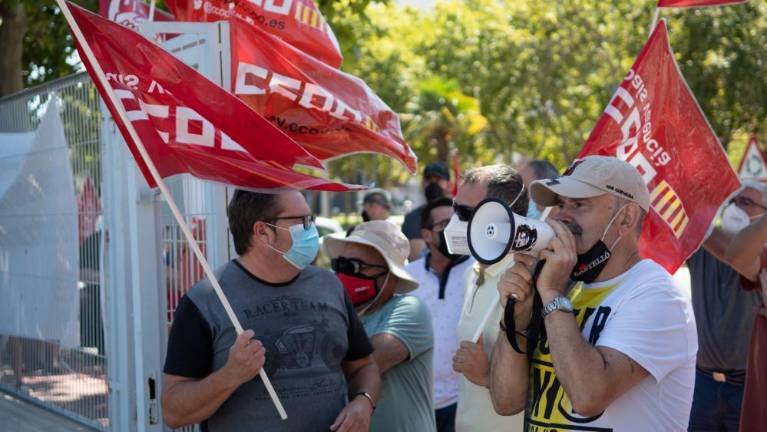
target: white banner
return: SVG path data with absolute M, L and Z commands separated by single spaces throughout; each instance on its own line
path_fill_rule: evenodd
M 33 133 L 0 134 L 0 334 L 55 341 L 66 347 L 79 346 L 78 237 L 78 218 L 69 152 L 55 99 L 50 102 L 37 131 Z

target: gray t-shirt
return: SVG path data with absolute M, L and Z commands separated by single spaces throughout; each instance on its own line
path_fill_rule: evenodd
M 366 357 L 372 353 L 372 347 L 342 285 L 332 273 L 313 267 L 306 268 L 293 280 L 283 284 L 270 284 L 256 278 L 236 261 L 232 261 L 216 272 L 223 290 L 244 329 L 251 329 L 266 348 L 265 369 L 288 414 L 287 421 L 281 421 L 259 377 L 240 386 L 202 426 L 203 431 L 240 431 L 244 430 L 326 432 L 346 403 L 347 389 L 341 363 Z M 225 365 L 229 351 L 236 338 L 235 331 L 209 282 L 205 279 L 195 285 L 182 300 L 176 312 L 170 334 L 164 373 L 202 379 Z
M 436 430 L 433 406 L 432 379 L 433 329 L 428 308 L 417 297 L 396 295 L 376 311 L 362 316 L 362 322 L 367 333 L 371 338 L 378 334 L 387 333 L 396 337 L 407 347 L 409 355 L 408 359 L 387 371 L 382 378 L 382 389 L 377 406 L 371 420 L 370 432 L 427 432 Z
M 755 308 L 759 303 L 758 293 L 746 291 L 741 288 L 740 275 L 732 268 L 701 248 L 686 261 L 690 272 L 692 292 L 692 302 L 696 319 L 699 343 L 697 358 L 697 365 L 703 368 L 724 371 L 744 371 L 746 366 L 749 338 L 755 315 Z

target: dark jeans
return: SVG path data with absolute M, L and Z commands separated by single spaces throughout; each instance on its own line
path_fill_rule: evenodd
M 448 406 L 440 409 L 435 410 L 436 428 L 437 432 L 455 432 L 455 422 L 457 407 L 457 403 Z
M 688 431 L 693 432 L 738 432 L 744 385 L 716 382 L 713 378 L 697 370 L 693 401 Z

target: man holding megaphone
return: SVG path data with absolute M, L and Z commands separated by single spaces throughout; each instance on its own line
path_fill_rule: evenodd
M 638 171 L 627 163 L 613 157 L 589 156 L 575 163 L 561 178 L 532 182 L 529 193 L 536 203 L 545 207 L 556 206 L 554 218 L 547 220 L 555 235 L 539 253 L 544 263 L 534 279 L 535 257 L 515 253 L 515 263 L 503 276 L 498 285 L 502 304 L 514 298 L 514 335 L 516 347 L 508 342 L 503 323 L 492 355 L 490 391 L 496 411 L 507 416 L 525 410 L 525 426 L 527 431 L 548 430 L 685 431 L 687 427 L 693 393 L 697 337 L 690 300 L 676 287 L 668 273 L 660 265 L 639 256 L 638 243 L 643 220 L 650 207 L 650 195 Z M 534 292 L 539 295 L 542 308 L 533 311 Z
M 455 432 L 495 431 L 518 432 L 522 428 L 522 416 L 510 417 L 500 416 L 494 411 L 489 389 L 490 356 L 499 331 L 498 322 L 503 312 L 498 304 L 497 282 L 509 264 L 503 261 L 492 265 L 476 262 L 466 275 L 462 309 L 458 321 L 457 333 L 459 346 L 452 359 L 452 368 L 463 376 L 459 379 L 457 411 L 455 425 Z M 498 164 L 476 168 L 466 171 L 463 175 L 453 204 L 455 211 L 450 223 L 444 231 L 450 253 L 467 256 L 471 254 L 468 238 L 468 228 L 480 203 L 489 199 L 495 200 L 515 212 L 524 213 L 528 207 L 528 199 L 521 175 L 509 165 Z M 488 313 L 494 318 L 488 319 Z

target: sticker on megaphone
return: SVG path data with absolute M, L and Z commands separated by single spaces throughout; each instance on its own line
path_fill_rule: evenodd
M 554 235 L 552 228 L 544 221 L 528 218 L 514 213 L 506 203 L 498 199 L 490 198 L 479 203 L 470 220 L 467 231 L 469 248 L 473 257 L 483 264 L 494 264 L 505 258 L 509 253 L 516 252 L 531 254 L 535 254 L 546 247 Z

